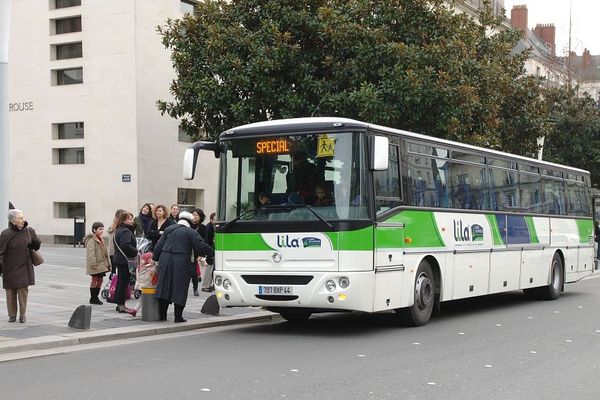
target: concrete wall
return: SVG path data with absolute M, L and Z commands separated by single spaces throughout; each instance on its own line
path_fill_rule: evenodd
M 32 103 L 33 110 L 10 111 L 10 181 L 9 196 L 15 206 L 24 210 L 27 220 L 45 240 L 52 241 L 55 235 L 73 235 L 73 219 L 55 218 L 54 202 L 84 202 L 86 206 L 86 233 L 94 220 L 110 224 L 116 208 L 124 208 L 137 214 L 142 203 L 151 202 L 169 205 L 177 201 L 177 188 L 201 188 L 206 193 L 200 206 L 211 212 L 216 204 L 216 176 L 211 174 L 189 182 L 183 180 L 181 170 L 183 150 L 190 144 L 177 141 L 177 121 L 167 116 L 161 116 L 156 107 L 156 100 L 170 98 L 168 86 L 174 77 L 168 51 L 163 49 L 155 27 L 170 18 L 181 16 L 179 0 L 144 1 L 126 0 L 82 0 L 82 6 L 51 10 L 52 0 L 13 0 L 9 55 L 9 103 Z M 85 130 L 83 139 L 58 140 L 52 136 L 52 123 L 84 121 Z M 83 66 L 83 84 L 52 86 L 51 69 Z M 53 149 L 63 147 L 85 147 L 85 164 L 59 165 L 53 163 Z M 83 41 L 83 58 L 51 61 L 51 44 Z M 81 14 L 82 32 L 51 35 L 51 19 Z M 216 172 L 216 160 L 207 154 L 200 160 L 200 168 Z M 131 182 L 122 182 L 122 174 L 131 175 Z

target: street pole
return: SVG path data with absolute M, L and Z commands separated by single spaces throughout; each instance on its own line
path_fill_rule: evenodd
M 8 209 L 9 195 L 8 197 L 9 179 L 9 139 L 8 108 L 8 57 L 9 35 L 11 7 L 12 0 L 0 0 L 0 222 L 0 226 L 6 226 L 7 224 L 5 215 Z

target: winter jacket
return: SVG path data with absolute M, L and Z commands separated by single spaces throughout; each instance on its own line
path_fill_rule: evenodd
M 155 247 L 158 241 L 166 228 L 176 223 L 173 219 L 167 218 L 159 228 L 158 221 L 154 219 L 151 225 L 146 237 L 152 241 L 151 250 Z
M 158 271 L 159 275 L 155 298 L 165 300 L 178 305 L 185 306 L 191 277 L 190 260 L 193 251 L 210 257 L 214 257 L 214 252 L 212 248 L 206 244 L 199 234 L 194 229 L 181 225 L 177 224 L 167 228 L 155 248 L 153 254 L 153 260 L 159 261 Z
M 0 234 L 0 272 L 2 273 L 3 287 L 6 289 L 15 289 L 24 288 L 35 284 L 35 275 L 28 245 L 31 241 L 35 243 L 34 249 L 39 249 L 39 240 L 34 230 L 25 222 L 23 229 L 18 228 L 12 224 Z
M 134 227 L 126 224 L 121 224 L 117 229 L 114 236 L 115 248 L 113 259 L 114 265 L 123 267 L 128 265 L 126 257 L 129 258 L 134 257 L 138 254 L 136 238 L 133 232 Z M 120 247 L 121 251 L 118 251 Z M 124 255 L 120 252 L 124 252 Z
M 86 275 L 92 275 L 104 273 L 110 271 L 110 264 L 107 247 L 104 244 L 103 240 L 98 238 L 95 234 L 90 234 L 85 237 L 84 241 L 86 248 Z

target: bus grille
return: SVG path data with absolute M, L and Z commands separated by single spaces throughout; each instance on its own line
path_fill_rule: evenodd
M 255 295 L 258 299 L 270 301 L 289 301 L 298 299 L 299 296 L 293 295 Z
M 248 284 L 267 284 L 290 285 L 306 285 L 314 278 L 313 276 L 291 275 L 242 275 L 242 279 Z

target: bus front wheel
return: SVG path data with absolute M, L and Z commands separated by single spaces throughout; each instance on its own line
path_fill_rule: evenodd
M 426 324 L 429 320 L 433 311 L 435 302 L 435 282 L 433 273 L 430 264 L 424 260 L 420 264 L 416 274 L 414 288 L 414 303 L 412 306 L 395 310 L 402 323 L 409 326 L 421 326 Z
M 527 296 L 535 299 L 548 300 L 555 300 L 559 298 L 564 284 L 563 266 L 561 258 L 556 252 L 553 257 L 550 272 L 551 276 L 549 285 L 542 287 L 531 289 L 525 289 L 524 291 Z
M 285 319 L 286 321 L 291 322 L 297 323 L 298 322 L 302 322 L 308 320 L 312 314 L 311 312 L 304 311 L 286 310 L 280 312 L 281 317 Z

